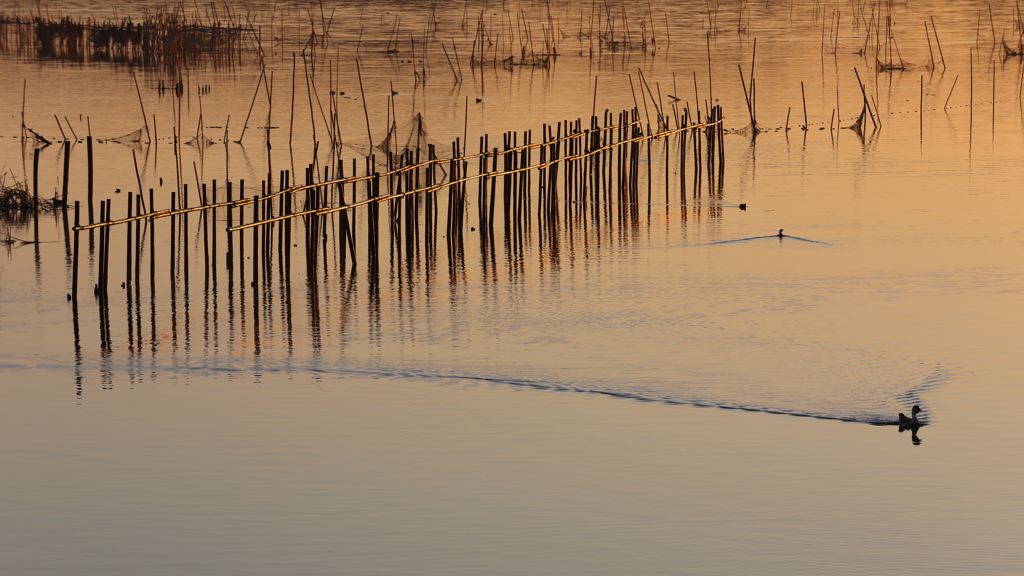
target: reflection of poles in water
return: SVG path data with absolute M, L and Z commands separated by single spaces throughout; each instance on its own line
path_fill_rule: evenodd
M 204 235 L 205 233 L 207 220 L 211 221 L 212 232 L 210 240 L 211 249 L 210 252 L 210 262 L 207 269 L 208 273 L 212 276 L 212 281 L 214 288 L 214 294 L 216 294 L 217 276 L 217 256 L 218 252 L 217 233 L 217 210 L 215 207 L 210 209 L 208 213 L 204 211 Z M 213 206 L 217 206 L 217 181 L 213 179 L 212 186 L 212 194 L 211 201 Z
M 74 215 L 74 235 L 72 269 L 72 290 L 70 296 L 74 308 L 77 309 L 78 301 L 79 256 L 80 212 L 80 202 L 76 200 Z
M 150 293 L 151 305 L 150 309 L 151 317 L 151 351 L 155 355 L 157 344 L 156 317 L 156 276 L 155 255 L 156 251 L 155 240 L 155 227 L 156 223 L 155 219 L 151 219 L 149 223 L 150 241 Z M 154 191 L 152 187 L 149 190 L 149 209 L 151 213 L 155 212 L 154 197 Z
M 346 270 L 347 260 L 347 251 L 350 247 L 348 235 L 349 231 L 347 211 L 343 211 L 339 214 L 338 225 L 339 230 L 337 242 L 338 264 L 339 272 L 343 274 Z M 345 198 L 345 185 L 342 181 L 336 185 L 339 198 L 339 205 L 343 206 L 347 205 Z M 340 180 L 344 178 L 344 164 L 342 160 L 338 160 L 336 177 Z
M 281 223 L 282 227 L 279 231 L 279 271 L 283 278 L 285 289 L 283 297 L 286 304 L 286 320 L 289 327 L 289 350 L 291 350 L 291 298 L 291 230 L 292 224 L 291 220 L 286 220 Z M 292 211 L 292 200 L 291 195 L 285 195 L 281 212 L 285 215 L 290 215 Z M 291 174 L 285 171 L 284 181 L 287 186 Z M 283 253 L 280 249 L 283 241 Z
M 367 288 L 368 294 L 367 302 L 368 304 L 368 316 L 369 340 L 379 346 L 381 343 L 382 329 L 381 318 L 379 277 L 375 270 L 369 275 Z
M 75 227 L 74 231 L 73 250 L 72 273 L 72 287 L 71 296 L 73 320 L 73 328 L 76 357 L 80 356 L 81 346 L 78 304 L 79 251 L 80 239 L 80 202 L 75 200 L 74 223 Z M 76 370 L 80 364 L 76 361 Z
M 368 236 L 367 240 L 369 273 L 372 278 L 377 278 L 379 271 L 379 202 L 371 202 L 368 206 L 367 232 Z M 374 172 L 369 182 L 369 188 L 368 192 L 370 198 L 378 198 L 380 195 L 380 173 Z M 373 164 L 373 157 L 371 154 L 367 167 L 369 169 Z
M 125 292 L 126 304 L 128 335 L 128 348 L 130 355 L 135 353 L 135 328 L 132 293 L 133 292 L 132 271 L 132 255 L 133 257 L 132 244 L 133 236 L 132 234 L 134 222 L 129 221 L 126 225 L 126 279 L 124 284 L 122 285 Z M 133 198 L 134 194 L 128 192 L 128 208 L 127 215 L 130 219 L 134 207 Z
M 261 352 L 260 329 L 260 311 L 259 306 L 260 272 L 259 257 L 260 259 L 259 244 L 259 233 L 260 227 L 253 227 L 252 232 L 252 279 L 251 283 L 253 303 L 253 338 L 254 354 L 258 356 Z M 259 211 L 260 202 L 261 198 L 258 194 L 253 200 L 252 220 L 255 222 L 260 220 Z
M 190 299 L 190 272 L 188 242 L 189 236 L 188 213 L 187 211 L 182 215 L 181 222 L 181 231 L 180 238 L 182 242 L 182 249 L 179 253 L 182 257 L 182 276 L 183 280 L 182 285 L 184 324 L 184 337 L 186 350 L 191 350 Z M 187 210 L 189 208 L 188 195 L 188 184 L 183 184 L 182 207 Z
M 425 211 L 424 227 L 426 262 L 426 274 L 425 280 L 428 285 L 433 281 L 437 254 L 436 249 L 437 217 L 437 193 L 434 187 L 437 181 L 436 169 L 437 165 L 435 160 L 437 160 L 435 147 L 432 143 L 427 145 L 429 166 L 426 171 L 426 184 L 431 191 L 427 192 L 424 213 Z M 492 192 L 491 203 L 493 207 L 493 194 Z M 353 215 L 353 224 L 356 219 Z
M 95 223 L 94 216 L 94 174 L 93 151 L 93 142 L 91 134 L 86 138 L 87 148 L 87 187 L 88 223 L 91 225 Z M 91 254 L 94 249 L 94 236 L 93 229 L 89 230 L 89 249 Z
M 33 154 L 33 226 L 34 253 L 35 259 L 36 274 L 38 279 L 40 268 L 39 229 L 39 215 L 40 209 L 38 193 L 38 171 L 40 148 L 36 147 Z
M 312 349 L 315 354 L 319 354 L 322 349 L 321 324 L 320 295 L 320 284 L 314 276 L 307 284 L 307 309 L 309 313 L 309 321 Z M 290 338 L 291 330 L 286 330 Z
M 102 278 L 102 282 L 100 294 L 102 322 L 104 326 L 103 332 L 104 336 L 103 349 L 108 352 L 112 349 L 112 341 L 109 314 L 109 297 L 108 292 L 109 284 L 111 236 L 111 227 L 107 226 L 102 235 L 104 239 L 104 249 L 101 256 Z M 112 204 L 112 200 L 107 199 L 105 203 L 105 217 L 108 222 L 111 220 Z
M 203 307 L 203 349 L 208 352 L 210 347 L 209 335 L 210 321 L 211 278 L 210 269 L 211 258 L 209 224 L 211 214 L 203 212 L 201 218 L 203 241 L 204 265 L 204 279 L 202 295 Z M 207 204 L 207 188 L 204 182 L 202 188 L 201 205 Z M 217 182 L 214 179 L 214 188 Z
M 104 260 L 103 256 L 105 253 L 107 226 L 99 229 L 99 260 L 97 272 L 97 281 L 94 288 L 94 294 L 97 298 L 100 310 L 100 320 L 99 324 L 101 349 L 105 349 L 106 343 L 105 323 L 103 321 L 105 306 L 105 289 Z M 100 203 L 100 218 L 101 222 L 105 221 L 106 202 Z
M 217 260 L 217 227 L 216 208 L 210 210 L 209 217 L 211 221 L 212 236 L 211 241 L 212 245 L 211 252 L 211 265 L 209 272 L 212 279 L 212 291 L 209 296 L 212 300 L 213 328 L 214 347 L 218 347 L 219 341 L 217 328 L 218 322 L 218 297 L 219 293 L 218 289 Z M 212 202 L 216 207 L 217 203 L 217 184 L 215 179 L 212 184 Z
M 142 345 L 141 294 L 141 249 L 143 240 L 142 231 L 142 221 L 136 221 L 134 228 L 135 233 L 134 240 L 135 244 L 134 261 L 134 303 L 137 328 L 136 332 L 137 342 L 137 347 L 140 353 Z M 138 217 L 142 215 L 142 210 L 143 196 L 141 192 L 136 195 L 135 208 L 135 216 Z
M 126 232 L 126 277 L 124 287 L 130 298 L 133 281 L 133 268 L 132 264 L 133 252 L 133 228 L 137 223 L 130 221 L 125 224 Z M 134 194 L 129 192 L 127 196 L 128 205 L 127 210 L 127 217 L 131 218 L 134 206 Z
M 78 403 L 81 403 L 83 392 L 82 356 L 81 349 L 78 343 L 77 334 L 78 336 L 77 328 L 78 324 L 77 317 L 77 309 L 75 309 L 74 318 L 76 329 L 75 369 L 75 379 L 76 395 Z
M 174 214 L 177 203 L 177 195 L 172 193 L 170 199 L 171 214 L 169 228 L 169 274 L 170 294 L 171 316 L 171 327 L 172 343 L 176 348 L 177 342 L 177 318 L 176 295 L 176 286 L 175 269 L 176 259 L 175 255 L 176 249 L 176 232 L 177 219 Z
M 227 280 L 228 284 L 228 318 L 229 322 L 228 327 L 228 338 L 231 343 L 235 341 L 234 333 L 235 325 L 235 271 L 236 267 L 234 261 L 234 238 L 229 230 L 226 237 L 227 247 L 227 251 L 225 261 L 228 276 Z M 226 211 L 227 226 L 228 230 L 233 227 L 234 207 L 230 204 L 233 200 L 233 184 L 228 180 L 227 185 L 226 194 L 229 205 Z M 244 179 L 240 183 L 240 189 L 244 189 Z

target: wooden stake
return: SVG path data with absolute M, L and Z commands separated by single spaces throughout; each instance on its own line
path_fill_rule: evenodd
M 970 90 L 969 108 L 970 112 L 969 131 L 969 140 L 973 133 L 973 49 L 970 49 L 970 69 L 969 84 Z
M 943 71 L 945 71 L 946 67 L 943 54 L 941 48 L 941 46 L 937 32 L 937 30 L 935 27 L 934 18 L 930 16 L 930 20 L 932 25 L 932 31 L 936 41 L 936 45 L 940 54 L 940 60 L 943 66 Z
M 38 254 L 39 248 L 39 213 L 40 209 L 39 205 L 38 186 L 38 170 L 39 164 L 40 148 L 34 148 L 33 153 L 33 203 L 34 225 L 34 244 L 36 253 Z
M 74 244 L 72 270 L 72 290 L 71 295 L 73 307 L 77 310 L 78 298 L 79 257 L 79 245 L 80 209 L 80 202 L 75 200 L 74 215 Z
M 361 98 L 362 100 L 369 142 L 369 146 L 372 155 L 373 146 L 373 142 L 369 119 L 365 93 L 361 76 L 361 70 L 358 58 L 356 60 L 357 74 L 359 81 Z
M 61 204 L 66 209 L 68 205 L 68 189 L 70 146 L 70 141 L 64 141 L 64 157 L 63 170 Z
M 147 135 L 148 142 L 152 142 L 152 138 L 147 117 L 145 113 L 143 102 L 141 97 L 141 93 L 135 73 L 133 72 L 132 74 L 136 89 L 140 105 L 141 112 L 143 117 L 144 125 Z
M 93 144 L 91 134 L 86 139 L 87 145 L 87 196 L 89 223 L 91 225 L 95 223 L 94 218 L 94 183 Z
M 803 104 L 804 116 L 805 119 L 804 130 L 807 131 L 809 130 L 807 115 L 806 100 L 805 91 L 803 82 L 801 82 L 801 91 Z

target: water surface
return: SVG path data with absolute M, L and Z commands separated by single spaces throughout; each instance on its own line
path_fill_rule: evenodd
M 678 193 L 678 170 L 655 144 L 650 161 L 653 194 L 624 225 L 617 206 L 600 228 L 567 218 L 553 239 L 534 227 L 520 250 L 499 242 L 493 261 L 472 233 L 462 260 L 422 255 L 409 261 L 384 253 L 376 285 L 361 260 L 354 275 L 335 266 L 311 282 L 297 266 L 288 287 L 277 279 L 254 303 L 251 291 L 203 280 L 200 224 L 189 222 L 190 283 L 171 292 L 165 267 L 152 291 L 145 277 L 137 310 L 111 278 L 111 349 L 101 348 L 99 310 L 87 288 L 80 298 L 80 353 L 73 337 L 69 266 L 61 218 L 42 217 L 39 244 L 10 243 L 0 266 L 3 475 L 0 565 L 12 573 L 608 573 L 1020 573 L 1022 524 L 1020 343 L 1024 341 L 1024 208 L 1016 169 L 1024 141 L 1019 59 L 1001 59 L 984 15 L 939 3 L 891 7 L 906 71 L 879 75 L 860 51 L 873 8 L 805 4 L 721 6 L 710 45 L 714 83 L 707 78 L 707 5 L 654 5 L 658 49 L 589 56 L 576 34 L 592 7 L 560 5 L 552 17 L 564 34 L 554 68 L 477 71 L 455 86 L 439 44 L 429 44 L 427 84 L 415 85 L 408 57 L 382 55 L 396 13 L 420 35 L 430 6 L 372 8 L 339 3 L 315 79 L 323 96 L 338 73 L 346 163 L 369 150 L 350 40 L 363 28 L 359 54 L 375 141 L 385 132 L 391 90 L 399 126 L 421 111 L 432 142 L 442 147 L 458 137 L 524 130 L 591 114 L 596 76 L 599 111 L 633 107 L 629 81 L 640 70 L 665 93 L 713 94 L 727 113 L 726 169 L 720 192 Z M 76 65 L 5 54 L 7 76 L 27 80 L 26 124 L 50 139 L 59 139 L 54 113 L 79 129 L 87 116 L 97 142 L 97 194 L 123 212 L 124 192 L 138 190 L 132 152 L 139 159 L 141 187 L 157 189 L 157 208 L 165 208 L 178 180 L 169 133 L 177 100 L 152 89 L 166 72 L 106 64 Z M 284 40 L 268 49 L 274 108 L 258 97 L 252 126 L 278 126 L 235 141 L 261 71 L 251 61 L 229 70 L 190 70 L 189 84 L 212 86 L 203 99 L 203 125 L 218 141 L 208 148 L 182 147 L 186 180 L 259 182 L 269 172 L 303 167 L 314 154 L 307 96 L 298 59 L 298 128 L 288 149 L 292 55 L 309 12 L 279 5 Z M 32 155 L 20 142 L 20 81 L 0 95 L 0 163 L 20 179 L 31 176 Z M 882 130 L 862 137 L 849 130 L 828 130 L 837 92 L 844 127 L 860 111 L 855 66 L 884 116 Z M 757 121 L 771 130 L 751 138 L 736 65 L 748 70 L 756 36 Z M 151 146 L 108 141 L 141 127 L 133 70 L 160 135 Z M 454 38 L 465 59 L 475 27 L 462 28 L 463 10 L 439 7 L 437 39 Z M 40 151 L 44 196 L 59 188 L 64 156 L 54 145 Z M 933 15 L 948 67 L 930 71 L 923 25 Z M 925 409 L 916 440 L 890 423 L 916 403 Z M 84 145 L 72 147 L 72 198 L 83 199 Z M 991 28 L 1012 39 L 1014 5 L 996 3 Z M 183 134 L 199 126 L 199 98 L 193 91 L 182 112 Z M 821 47 L 836 9 L 841 29 L 834 55 Z M 167 262 L 166 221 L 157 221 L 155 255 Z M 107 7 L 68 4 L 53 9 L 105 17 Z M 538 36 L 546 5 L 521 5 Z M 32 240 L 32 224 L 3 223 L 14 238 Z M 811 130 L 801 131 L 803 81 Z M 972 57 L 975 107 L 968 108 Z M 925 115 L 917 110 L 923 82 Z M 111 258 L 123 258 L 121 237 Z

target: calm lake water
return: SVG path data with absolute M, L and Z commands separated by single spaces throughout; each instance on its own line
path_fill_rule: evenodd
M 33 143 L 20 140 L 22 121 L 46 140 L 95 136 L 96 199 L 113 199 L 115 217 L 124 215 L 127 192 L 155 190 L 155 210 L 167 209 L 179 183 L 194 184 L 245 180 L 250 195 L 269 174 L 337 161 L 328 139 L 330 100 L 336 100 L 343 163 L 364 169 L 365 155 L 385 137 L 392 120 L 403 142 L 421 114 L 426 139 L 444 158 L 465 134 L 471 154 L 484 133 L 498 147 L 504 131 L 540 133 L 541 126 L 634 107 L 643 75 L 651 90 L 638 108 L 701 106 L 717 100 L 726 114 L 725 168 L 719 191 L 693 188 L 692 165 L 681 196 L 677 144 L 658 139 L 641 163 L 641 204 L 630 208 L 609 204 L 598 222 L 566 216 L 553 236 L 535 222 L 516 246 L 499 234 L 493 256 L 476 231 L 476 194 L 471 192 L 464 253 L 397 255 L 384 244 L 376 282 L 359 254 L 354 272 L 341 272 L 336 253 L 311 281 L 300 264 L 259 292 L 203 274 L 203 228 L 198 216 L 178 232 L 175 276 L 168 275 L 170 219 L 159 219 L 142 256 L 160 263 L 155 284 L 144 274 L 137 299 L 125 288 L 123 228 L 113 231 L 109 347 L 102 344 L 102 313 L 91 293 L 99 261 L 83 233 L 77 351 L 72 308 L 70 243 L 59 212 L 40 217 L 38 245 L 33 222 L 2 221 L 0 268 L 0 574 L 740 574 L 1019 574 L 1024 568 L 1024 205 L 1019 168 L 1024 148 L 1021 58 L 1003 56 L 1021 34 L 1015 4 L 915 3 L 901 4 L 749 3 L 553 4 L 306 3 L 217 4 L 218 18 L 252 24 L 264 50 L 265 75 L 251 33 L 236 64 L 181 70 L 186 95 L 156 89 L 179 79 L 165 69 L 39 59 L 9 43 L 0 54 L 0 163 L 7 181 L 32 181 Z M 559 56 L 549 66 L 469 67 L 479 26 L 487 27 L 495 54 L 543 53 L 545 38 L 556 38 Z M 140 19 L 145 8 L 81 1 L 49 5 L 51 16 Z M 40 148 L 39 190 L 47 198 L 62 189 L 64 154 L 60 143 Z M 71 146 L 70 199 L 86 200 L 86 144 Z M 738 64 L 749 86 L 753 58 L 757 122 L 767 130 L 753 138 Z M 865 94 L 874 105 L 882 128 L 852 131 Z M 917 403 L 927 424 L 915 433 L 892 424 Z M 179 127 L 186 141 L 202 129 L 211 146 L 181 145 L 180 174 L 172 135 Z M 589 54 L 591 25 L 620 47 Z M 155 140 L 130 142 L 143 123 L 140 98 Z M 905 61 L 904 70 L 879 72 L 882 61 Z M 184 7 L 209 22 L 213 6 Z M 2 12 L 26 15 L 36 7 L 8 6 Z

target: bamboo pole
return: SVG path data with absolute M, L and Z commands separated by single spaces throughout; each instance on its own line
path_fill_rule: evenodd
M 64 154 L 61 202 L 62 206 L 66 209 L 68 205 L 68 193 L 69 185 L 68 181 L 69 177 L 70 149 L 71 143 L 68 141 L 64 141 Z
M 33 153 L 33 219 L 34 241 L 35 250 L 38 254 L 39 240 L 39 217 L 40 207 L 39 203 L 38 180 L 40 148 L 34 148 Z
M 151 135 L 148 121 L 141 96 L 141 92 L 139 86 L 135 73 L 133 72 L 132 74 L 138 97 L 140 105 L 140 109 L 142 114 L 143 119 L 148 141 L 152 143 L 152 135 Z
M 801 90 L 803 106 L 804 116 L 805 122 L 804 127 L 804 131 L 808 131 L 809 129 L 807 113 L 805 91 L 803 82 L 801 82 Z
M 973 134 L 973 58 L 973 48 L 970 49 L 970 67 L 969 88 L 970 92 L 969 107 L 970 114 L 969 115 L 969 139 L 971 139 Z
M 938 49 L 940 56 L 940 60 L 943 66 L 943 71 L 945 71 L 946 67 L 942 51 L 934 21 L 934 18 L 930 16 L 930 20 L 932 25 L 932 31 L 936 41 L 936 45 Z
M 94 222 L 94 174 L 93 151 L 93 143 L 91 133 L 87 138 L 87 198 L 89 222 L 91 226 Z
M 80 202 L 75 200 L 74 213 L 74 235 L 72 273 L 72 283 L 71 300 L 77 316 L 79 274 L 79 236 L 80 232 L 78 228 L 80 224 Z

